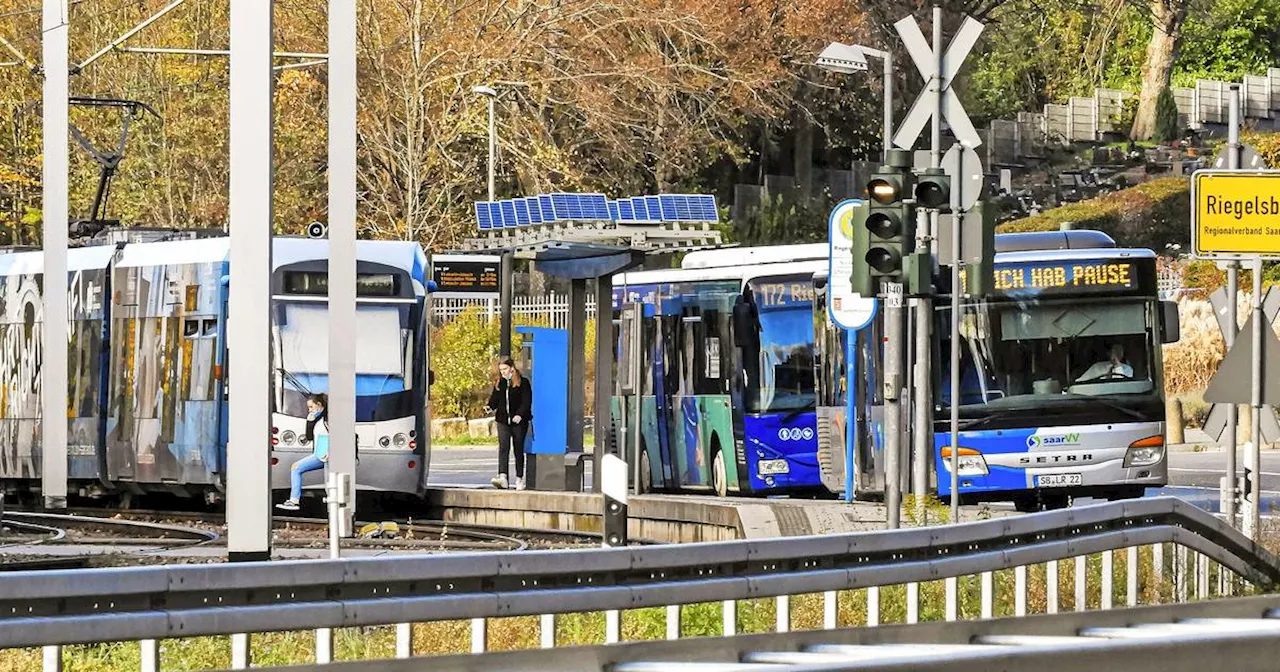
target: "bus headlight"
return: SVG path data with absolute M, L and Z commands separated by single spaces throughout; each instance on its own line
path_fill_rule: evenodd
M 381 436 L 378 441 L 380 447 L 385 448 L 389 447 L 391 441 L 388 436 Z
M 408 437 L 403 433 L 398 433 L 394 435 L 393 440 L 394 445 L 398 448 L 403 448 L 407 445 L 408 441 Z
M 979 451 L 963 447 L 959 449 L 958 462 L 958 474 L 962 476 L 984 476 L 990 473 L 985 459 Z M 945 447 L 940 452 L 944 466 L 949 473 L 952 466 L 951 451 L 950 447 Z
M 1157 435 L 1134 441 L 1128 448 L 1123 463 L 1124 468 L 1149 466 L 1157 464 L 1163 460 L 1165 451 L 1165 444 L 1164 437 Z
M 285 430 L 281 435 L 281 441 L 286 446 L 292 446 L 296 442 L 297 436 L 295 432 L 291 430 Z

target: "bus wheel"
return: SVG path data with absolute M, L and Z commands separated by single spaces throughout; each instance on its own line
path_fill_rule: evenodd
M 651 492 L 652 488 L 652 476 L 650 468 L 650 459 L 647 450 L 642 448 L 640 457 L 639 474 L 639 483 L 637 484 L 638 494 L 643 494 Z
M 724 460 L 723 451 L 717 448 L 713 454 L 712 475 L 713 487 L 716 494 L 721 497 L 727 496 L 727 478 Z

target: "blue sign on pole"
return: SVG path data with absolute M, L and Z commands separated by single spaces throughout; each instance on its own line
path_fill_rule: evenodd
M 849 199 L 838 204 L 829 217 L 829 232 L 828 313 L 833 323 L 845 330 L 845 354 L 846 364 L 845 381 L 846 409 L 845 502 L 852 502 L 855 492 L 855 438 L 857 434 L 856 417 L 856 395 L 854 383 L 857 379 L 857 332 L 872 323 L 878 311 L 878 301 L 873 297 L 863 297 L 852 292 L 854 219 L 858 209 L 865 207 L 864 202 L 857 199 Z

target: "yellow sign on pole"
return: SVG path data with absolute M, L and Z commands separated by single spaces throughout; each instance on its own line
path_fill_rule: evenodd
M 1197 171 L 1192 178 L 1192 239 L 1194 255 L 1198 257 L 1223 258 L 1280 258 L 1280 171 Z

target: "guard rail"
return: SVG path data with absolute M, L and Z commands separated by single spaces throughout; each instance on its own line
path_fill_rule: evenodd
M 250 633 L 397 624 L 397 656 L 412 654 L 412 622 L 472 619 L 472 651 L 485 651 L 487 619 L 541 614 L 542 647 L 555 647 L 555 614 L 605 611 L 607 644 L 621 640 L 619 610 L 667 606 L 668 631 L 679 637 L 680 604 L 723 602 L 725 633 L 736 633 L 736 600 L 777 598 L 778 631 L 790 629 L 789 600 L 792 595 L 823 593 L 825 627 L 836 628 L 836 591 L 868 589 L 868 625 L 879 623 L 879 587 L 907 584 L 907 622 L 919 617 L 919 583 L 947 579 L 947 619 L 957 617 L 956 577 L 982 575 L 982 617 L 994 615 L 993 571 L 1015 569 L 1015 614 L 1026 614 L 1027 567 L 1047 562 L 1049 611 L 1057 611 L 1057 563 L 1075 559 L 1077 608 L 1084 607 L 1086 555 L 1102 554 L 1101 608 L 1112 608 L 1114 552 L 1127 550 L 1126 603 L 1138 603 L 1138 548 L 1149 548 L 1158 573 L 1164 572 L 1166 543 L 1178 549 L 1169 557 L 1178 599 L 1188 598 L 1193 577 L 1197 597 L 1209 595 L 1215 575 L 1219 594 L 1232 592 L 1235 576 L 1259 587 L 1280 584 L 1280 560 L 1214 516 L 1171 497 L 1113 503 L 949 526 L 856 534 L 611 549 L 375 558 L 17 573 L 0 576 L 0 648 L 46 646 L 46 669 L 57 669 L 61 645 L 101 642 L 142 641 L 144 671 L 159 669 L 158 639 L 232 634 L 233 668 L 250 664 Z M 1194 569 L 1188 568 L 1188 553 L 1195 553 Z M 324 663 L 331 650 L 317 653 Z

